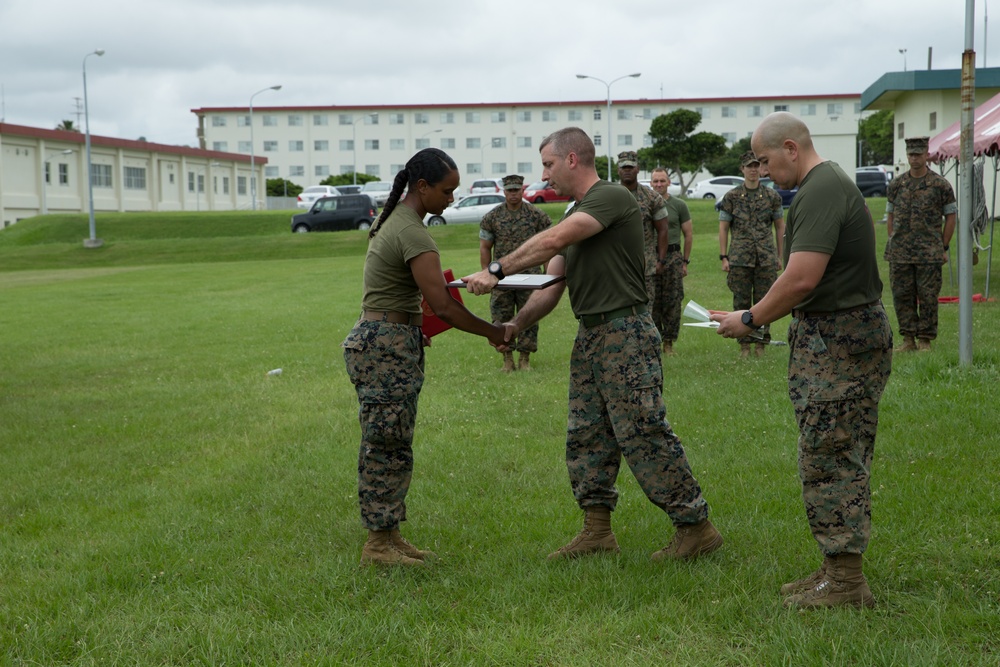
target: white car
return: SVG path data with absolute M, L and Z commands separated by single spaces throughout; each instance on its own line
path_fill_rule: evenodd
M 305 188 L 298 196 L 297 201 L 297 208 L 302 209 L 311 209 L 316 200 L 323 197 L 338 196 L 341 194 L 334 186 L 322 185 L 316 185 Z
M 480 179 L 474 181 L 470 187 L 469 194 L 499 193 L 503 191 L 503 186 L 502 179 Z
M 478 224 L 487 213 L 506 200 L 504 194 L 480 194 L 470 195 L 446 208 L 440 215 L 428 214 L 423 221 L 426 226 L 437 226 L 447 224 L 474 223 Z
M 364 184 L 362 188 L 361 192 L 370 196 L 377 207 L 383 207 L 385 204 L 391 192 L 393 184 L 390 182 L 372 181 Z
M 720 176 L 700 181 L 687 190 L 687 198 L 721 199 L 728 191 L 743 183 L 744 179 L 742 176 Z

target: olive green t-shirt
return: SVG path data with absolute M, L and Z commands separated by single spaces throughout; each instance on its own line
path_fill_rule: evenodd
M 827 161 L 813 168 L 802 182 L 787 215 L 784 257 L 786 268 L 790 254 L 802 251 L 830 254 L 830 260 L 819 283 L 795 308 L 815 312 L 830 312 L 854 308 L 881 298 L 882 286 L 877 267 L 874 224 L 864 198 L 854 182 L 837 164 Z
M 438 253 L 437 247 L 421 220 L 414 210 L 400 203 L 377 229 L 377 233 L 369 242 L 364 268 L 362 309 L 369 310 L 420 313 L 422 297 L 409 266 L 410 260 L 426 252 Z
M 576 316 L 604 313 L 626 307 L 646 303 L 644 243 L 642 215 L 639 206 L 631 192 L 623 186 L 601 180 L 591 187 L 581 201 L 570 211 L 570 215 L 579 212 L 586 213 L 596 219 L 605 229 L 565 249 L 567 285 L 572 309 Z
M 675 196 L 671 196 L 665 201 L 668 212 L 668 244 L 672 245 L 681 243 L 682 233 L 681 225 L 691 220 L 691 218 L 687 204 L 681 199 Z

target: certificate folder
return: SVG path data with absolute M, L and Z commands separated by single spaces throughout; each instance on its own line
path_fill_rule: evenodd
M 423 317 L 422 332 L 429 338 L 448 329 L 452 328 L 451 325 L 435 315 L 424 297 L 421 306 Z M 459 289 L 451 288 L 449 291 L 453 298 L 462 304 L 462 297 Z M 443 271 L 445 281 L 453 281 L 454 277 L 451 268 Z
M 507 276 L 496 285 L 495 289 L 520 290 L 533 290 L 542 289 L 565 279 L 565 275 L 533 274 L 516 274 Z M 466 285 L 464 281 L 460 280 L 452 280 L 446 285 L 450 288 L 464 288 Z

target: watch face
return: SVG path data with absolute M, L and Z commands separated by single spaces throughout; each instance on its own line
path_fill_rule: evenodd
M 753 322 L 752 313 L 749 311 L 745 311 L 741 317 L 742 323 L 746 326 L 752 326 Z

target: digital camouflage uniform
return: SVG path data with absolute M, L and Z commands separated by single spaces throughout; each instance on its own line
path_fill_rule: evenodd
M 675 525 L 694 524 L 708 517 L 708 506 L 686 459 L 684 449 L 668 423 L 662 395 L 662 369 L 659 351 L 661 339 L 644 302 L 642 217 L 634 198 L 622 187 L 600 180 L 573 209 L 590 214 L 604 226 L 604 231 L 566 248 L 566 279 L 573 311 L 581 319 L 571 357 L 566 458 L 573 493 L 581 508 L 604 507 L 614 510 L 618 495 L 615 485 L 622 455 L 648 498 L 668 514 Z M 623 306 L 640 314 L 621 313 Z
M 656 293 L 652 311 L 654 322 L 660 331 L 662 340 L 672 343 L 677 340 L 681 323 L 682 303 L 684 295 L 683 276 L 684 260 L 681 244 L 682 233 L 681 224 L 691 218 L 686 202 L 677 197 L 671 196 L 665 199 L 668 215 L 668 247 L 661 273 L 656 276 Z
M 486 214 L 480 224 L 480 240 L 493 242 L 492 255 L 494 261 L 499 261 L 537 233 L 543 231 L 551 226 L 551 220 L 548 215 L 530 203 L 523 201 L 519 210 L 511 212 L 504 201 Z M 530 295 L 529 290 L 495 290 L 491 292 L 490 303 L 491 318 L 496 322 L 506 322 L 511 320 L 527 301 Z M 514 350 L 520 352 L 537 352 L 538 328 L 537 323 L 518 334 Z M 541 274 L 541 267 L 530 267 L 520 272 L 528 274 Z
M 893 233 L 887 243 L 884 257 L 889 263 L 889 277 L 900 335 L 930 340 L 936 339 L 938 326 L 938 298 L 942 289 L 943 241 L 943 217 L 957 212 L 956 200 L 951 183 L 931 170 L 926 175 L 916 179 L 907 172 L 893 179 L 888 186 L 887 199 L 887 213 L 893 213 Z
M 750 308 L 764 296 L 776 280 L 779 266 L 774 236 L 774 222 L 784 217 L 780 195 L 771 188 L 761 185 L 751 190 L 740 184 L 725 194 L 721 204 L 720 221 L 729 222 L 730 241 L 728 251 L 729 271 L 727 277 L 727 285 L 733 294 L 733 310 L 745 310 Z M 763 339 L 748 336 L 737 339 L 739 343 L 760 342 L 768 343 L 771 339 L 769 325 L 762 329 Z
M 852 179 L 833 163 L 826 162 L 812 169 L 802 183 L 787 217 L 785 263 L 793 252 L 806 251 L 830 253 L 829 263 L 818 285 L 793 312 L 788 334 L 790 350 L 788 386 L 799 429 L 798 461 L 805 508 L 811 531 L 824 555 L 863 554 L 869 542 L 871 518 L 870 477 L 878 419 L 878 404 L 891 372 L 892 332 L 879 298 L 882 287 L 876 263 L 874 228 L 864 200 Z
M 636 190 L 633 194 L 639 206 L 642 214 L 644 241 L 645 273 L 645 280 L 648 302 L 651 306 L 654 304 L 657 278 L 656 270 L 658 258 L 658 234 L 653 221 L 667 218 L 666 204 L 661 195 L 650 188 L 638 183 Z

